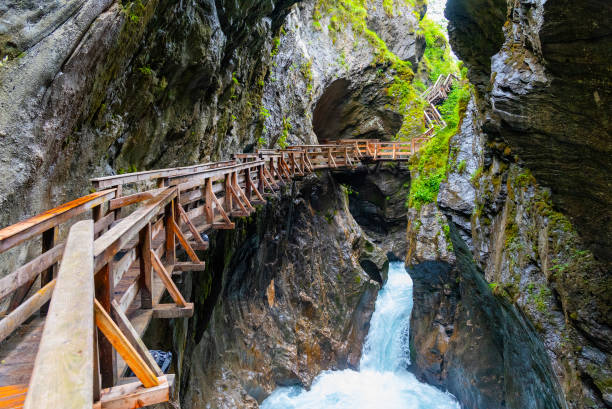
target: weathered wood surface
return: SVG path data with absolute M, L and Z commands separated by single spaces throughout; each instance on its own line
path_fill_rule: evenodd
M 94 228 L 92 219 L 76 223 L 71 229 L 66 244 L 66 249 L 58 275 L 53 298 L 50 305 L 40 346 L 36 358 L 33 373 L 24 407 L 28 409 L 60 408 L 73 409 L 91 408 L 93 403 L 93 305 L 94 293 L 93 270 L 93 244 Z
M 0 230 L 0 252 L 5 251 L 27 240 L 84 212 L 114 197 L 115 193 L 115 189 L 111 189 L 84 196 L 35 216 L 23 221 L 4 228 Z

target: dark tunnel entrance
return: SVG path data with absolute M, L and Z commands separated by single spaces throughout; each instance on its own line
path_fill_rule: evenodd
M 402 124 L 402 115 L 387 108 L 390 102 L 383 84 L 362 81 L 352 82 L 344 77 L 334 81 L 326 88 L 316 104 L 313 115 L 313 129 L 319 141 L 345 139 L 375 139 L 390 140 L 399 130 Z

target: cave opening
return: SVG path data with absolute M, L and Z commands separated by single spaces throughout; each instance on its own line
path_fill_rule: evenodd
M 372 139 L 391 140 L 399 130 L 402 124 L 403 116 L 387 108 L 389 101 L 389 97 L 381 85 L 366 79 L 358 79 L 350 80 L 343 77 L 330 83 L 326 88 L 316 104 L 313 115 L 313 129 L 319 142 L 330 140 L 349 139 Z M 370 74 L 366 72 L 364 78 Z

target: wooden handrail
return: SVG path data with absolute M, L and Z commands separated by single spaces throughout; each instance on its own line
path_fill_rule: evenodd
M 36 359 L 24 408 L 29 409 L 61 408 L 78 409 L 93 408 L 93 331 L 94 327 L 93 312 L 94 289 L 93 274 L 93 248 L 94 226 L 91 220 L 74 223 L 70 230 L 58 277 Z
M 4 228 L 0 230 L 0 252 L 5 251 L 21 243 L 74 217 L 102 203 L 115 197 L 115 189 L 110 189 L 87 195 L 69 202 L 20 222 Z

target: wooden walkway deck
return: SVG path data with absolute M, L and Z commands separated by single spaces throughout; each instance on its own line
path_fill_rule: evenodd
M 428 139 L 418 138 L 406 143 L 381 142 L 376 140 L 343 140 L 324 145 L 294 146 L 281 150 L 263 150 L 249 154 L 236 154 L 232 160 L 184 167 L 141 172 L 91 179 L 96 192 L 0 230 L 0 253 L 40 238 L 42 253 L 0 280 L 0 298 L 9 301 L 0 324 L 0 408 L 85 408 L 133 408 L 169 401 L 174 376 L 163 374 L 140 339 L 153 318 L 167 319 L 192 316 L 193 305 L 184 299 L 171 277 L 183 272 L 204 270 L 204 263 L 199 260 L 196 250 L 206 250 L 209 244 L 200 237 L 207 230 L 235 228 L 231 218 L 249 215 L 284 183 L 320 169 L 351 168 L 363 163 L 407 160 Z M 72 226 L 65 240 L 59 241 L 59 225 Z M 177 261 L 176 247 L 182 247 L 189 258 L 185 261 Z M 169 304 L 159 304 L 166 290 L 174 301 Z M 136 374 L 136 379 L 123 379 L 127 366 Z

